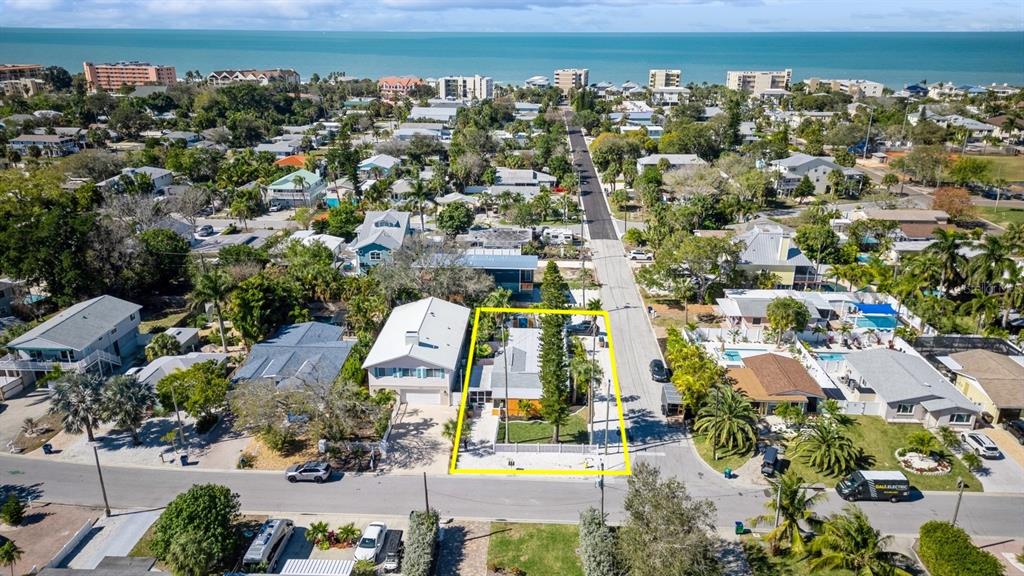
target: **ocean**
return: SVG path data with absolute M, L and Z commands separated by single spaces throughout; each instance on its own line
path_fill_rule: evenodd
M 506 34 L 350 32 L 44 29 L 0 28 L 0 62 L 58 65 L 80 73 L 83 61 L 143 60 L 177 67 L 179 78 L 188 70 L 210 71 L 227 68 L 295 68 L 305 80 L 310 74 L 342 71 L 351 76 L 374 78 L 391 74 L 411 74 L 426 77 L 481 74 L 490 76 L 498 83 L 520 83 L 534 75 L 552 76 L 553 69 L 567 67 L 590 68 L 590 82 L 631 80 L 644 85 L 649 68 L 681 68 L 684 83 L 724 83 L 726 69 L 755 70 L 793 68 L 794 81 L 809 78 L 862 78 L 880 82 L 897 89 L 908 83 L 950 81 L 959 84 L 1006 83 L 1024 85 L 1024 32 L 942 33 L 802 33 L 550 34 L 510 33 Z

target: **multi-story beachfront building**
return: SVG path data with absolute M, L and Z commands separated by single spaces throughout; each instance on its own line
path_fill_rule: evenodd
M 40 78 L 43 70 L 43 66 L 39 64 L 0 64 L 0 82 L 27 79 Z
M 649 72 L 649 81 L 648 85 L 650 89 L 669 88 L 675 88 L 680 86 L 681 80 L 681 70 L 677 69 L 651 69 Z
M 102 89 L 109 91 L 115 91 L 126 85 L 130 86 L 151 85 L 172 85 L 176 83 L 176 72 L 173 66 L 154 65 L 147 62 L 132 61 L 103 64 L 94 64 L 90 62 L 83 62 L 84 72 L 88 87 L 92 90 Z
M 568 68 L 566 69 L 559 69 L 554 71 L 554 85 L 562 91 L 567 92 L 573 89 L 579 89 L 585 87 L 589 84 L 589 69 L 583 68 L 584 69 Z
M 223 86 L 235 83 L 253 83 L 261 85 L 267 85 L 273 83 L 298 84 L 301 80 L 299 73 L 292 69 L 279 69 L 257 70 L 253 69 L 243 70 L 219 70 L 211 72 L 207 77 L 208 84 L 215 86 Z
M 423 84 L 423 80 L 417 77 L 411 76 L 386 76 L 378 79 L 378 88 L 381 98 L 388 101 L 396 101 L 406 97 L 415 88 Z
M 810 78 L 805 81 L 808 92 L 815 93 L 820 91 L 827 87 L 831 92 L 838 92 L 850 95 L 855 98 L 870 97 L 880 97 L 883 95 L 884 85 L 880 83 L 862 79 L 826 79 Z
M 756 96 L 762 96 L 766 91 L 789 90 L 792 74 L 792 69 L 786 69 L 781 71 L 727 71 L 726 87 L 738 91 L 747 91 Z
M 472 76 L 449 76 L 438 79 L 436 85 L 438 97 L 447 100 L 481 100 L 493 97 L 493 81 L 491 77 L 476 75 Z

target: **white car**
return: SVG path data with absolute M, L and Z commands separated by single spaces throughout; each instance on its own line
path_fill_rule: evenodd
M 653 261 L 654 258 L 652 253 L 642 250 L 631 250 L 628 254 L 629 260 L 646 261 Z
M 383 523 L 375 522 L 368 525 L 366 529 L 364 530 L 354 553 L 355 560 L 364 560 L 375 561 L 377 556 L 383 545 L 387 531 L 387 526 Z
M 988 437 L 982 433 L 974 432 L 961 433 L 961 439 L 965 447 L 976 453 L 980 457 L 988 459 L 998 459 L 1003 456 L 997 445 Z

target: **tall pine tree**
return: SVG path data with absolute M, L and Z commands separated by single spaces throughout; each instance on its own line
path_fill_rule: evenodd
M 556 314 L 546 314 L 541 317 L 541 373 L 542 395 L 540 399 L 542 417 L 553 426 L 553 443 L 559 443 L 560 428 L 567 420 L 569 416 L 568 361 L 567 361 L 564 330 L 565 316 Z M 566 284 L 557 266 L 553 261 L 549 261 L 543 277 L 541 290 L 542 306 L 549 309 L 565 309 L 567 302 L 565 292 Z

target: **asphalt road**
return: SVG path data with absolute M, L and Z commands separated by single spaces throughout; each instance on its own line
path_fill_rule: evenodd
M 584 137 L 580 128 L 572 125 L 572 112 L 565 109 L 563 113 L 566 119 L 568 135 L 572 150 L 573 162 L 580 175 L 580 183 L 581 195 L 588 224 L 590 238 L 596 240 L 617 240 L 614 225 L 603 195 L 596 171 L 586 145 Z

